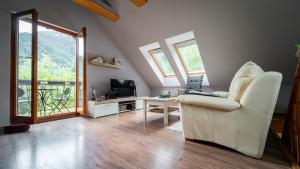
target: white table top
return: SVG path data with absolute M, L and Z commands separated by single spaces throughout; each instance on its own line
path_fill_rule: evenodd
M 127 98 L 123 98 L 111 99 L 100 101 L 88 101 L 90 102 L 94 102 L 92 103 L 96 105 L 100 104 L 115 103 L 126 101 L 143 100 L 148 101 L 152 101 L 167 102 L 171 101 L 173 102 L 177 100 L 177 97 L 164 98 L 156 97 L 129 97 Z
M 156 97 L 147 97 L 149 98 L 144 98 L 145 101 L 176 101 L 177 99 L 177 97 L 164 98 Z

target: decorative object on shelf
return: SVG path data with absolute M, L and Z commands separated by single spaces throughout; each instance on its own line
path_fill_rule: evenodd
M 95 101 L 97 97 L 96 96 L 96 91 L 95 87 L 92 87 L 92 99 L 91 97 L 92 101 Z
M 89 62 L 97 64 L 101 64 L 104 63 L 104 57 L 102 56 L 98 56 L 94 54 L 88 54 L 89 58 L 89 60 L 88 58 Z
M 97 98 L 96 101 L 104 101 L 105 100 L 105 96 L 100 96 L 100 98 Z
M 88 62 L 93 65 L 101 66 L 106 67 L 118 69 L 123 68 L 121 65 L 121 60 L 117 58 L 110 58 L 102 56 L 101 56 L 94 54 L 88 54 Z
M 105 63 L 109 64 L 114 65 L 114 59 L 112 58 L 106 58 L 105 61 Z
M 121 59 L 117 58 L 114 58 L 114 65 L 121 65 Z
M 96 62 L 101 64 L 102 62 L 103 64 L 103 57 L 99 56 L 101 57 L 97 57 L 96 60 Z

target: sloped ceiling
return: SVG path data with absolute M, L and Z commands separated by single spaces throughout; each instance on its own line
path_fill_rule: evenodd
M 118 22 L 112 23 L 100 17 L 99 18 L 100 23 L 113 39 L 152 88 L 157 87 L 161 87 L 159 81 L 156 77 L 140 52 L 138 47 L 155 42 L 159 42 L 166 55 L 170 55 L 164 40 L 172 36 L 190 31 L 194 31 L 205 66 L 209 81 L 212 86 L 228 86 L 236 70 L 245 62 L 251 60 L 262 66 L 266 70 L 272 70 L 282 72 L 284 77 L 283 83 L 288 84 L 292 83 L 294 71 L 296 63 L 294 43 L 300 42 L 300 12 L 299 8 L 300 4 L 300 0 L 287 0 L 283 1 L 279 0 L 254 0 L 250 1 L 228 0 L 149 0 L 147 4 L 138 8 L 128 1 L 118 0 L 111 0 L 114 9 L 121 19 Z

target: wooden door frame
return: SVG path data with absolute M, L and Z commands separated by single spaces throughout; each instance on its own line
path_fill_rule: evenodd
M 20 12 L 11 14 L 11 65 L 10 96 L 10 114 L 11 122 L 12 124 L 17 123 L 28 123 L 32 124 L 36 122 L 37 118 L 37 93 L 36 95 L 37 89 L 37 34 L 37 26 L 38 14 L 36 10 L 37 9 L 31 9 L 24 11 Z M 17 51 L 18 25 L 18 21 L 17 23 L 19 16 L 30 15 L 32 16 L 32 63 L 31 72 L 32 70 L 31 77 L 32 82 L 31 85 L 31 117 L 27 117 L 17 116 L 17 79 L 16 81 L 17 75 L 17 69 L 16 71 L 17 63 Z
M 38 84 L 37 73 L 38 69 L 37 64 L 37 57 L 38 29 L 37 31 L 38 25 L 63 33 L 73 36 L 75 38 L 77 38 L 80 32 L 83 38 L 84 42 L 83 68 L 83 115 L 85 115 L 87 110 L 86 95 L 86 29 L 84 26 L 79 33 L 42 21 L 38 21 L 38 14 L 36 9 L 32 9 L 20 12 L 11 14 L 11 75 L 10 80 L 11 84 L 10 91 L 10 119 L 12 124 L 22 123 L 26 123 L 31 124 L 54 120 L 62 119 L 71 117 L 75 117 L 80 115 L 77 110 L 78 104 L 77 102 L 78 98 L 78 91 L 77 87 L 78 77 L 78 55 L 77 57 L 78 50 L 78 46 L 76 43 L 76 104 L 76 108 L 75 112 L 66 113 L 50 116 L 41 117 L 37 117 L 38 110 L 37 99 L 38 95 L 37 92 Z M 18 17 L 25 15 L 29 15 L 30 13 L 32 16 L 32 21 L 28 21 L 32 23 L 32 68 L 31 101 L 31 117 L 26 117 L 18 116 L 17 113 L 17 67 L 18 31 Z
M 86 91 L 86 56 L 86 27 L 83 27 L 78 33 L 77 38 L 77 42 L 76 40 L 77 45 L 76 56 L 76 112 L 78 112 L 78 108 L 79 104 L 78 103 L 79 96 L 78 81 L 79 83 L 78 76 L 78 70 L 79 62 L 78 64 L 79 56 L 79 42 L 78 38 L 81 37 L 83 38 L 83 69 L 83 78 L 82 82 L 83 90 L 83 109 L 82 113 L 79 114 L 84 115 L 88 114 L 87 113 L 87 108 Z
M 83 115 L 87 115 L 87 52 L 86 48 L 87 44 L 87 31 L 86 27 L 83 27 L 82 31 L 83 31 L 84 44 L 84 48 L 83 65 Z

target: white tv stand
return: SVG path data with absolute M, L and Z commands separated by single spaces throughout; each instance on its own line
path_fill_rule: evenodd
M 125 102 L 134 101 L 135 103 L 135 110 L 142 109 L 144 108 L 144 101 L 145 97 L 127 97 L 129 98 L 124 98 L 112 99 L 101 101 L 88 101 L 88 115 L 93 118 L 96 118 L 109 115 L 116 114 L 126 111 L 126 110 L 119 111 L 119 105 L 123 103 L 121 102 Z

